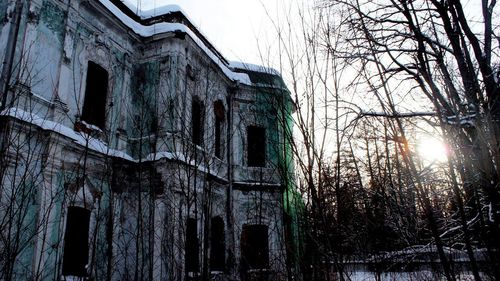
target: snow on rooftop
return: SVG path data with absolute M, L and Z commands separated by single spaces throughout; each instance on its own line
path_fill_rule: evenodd
M 240 62 L 232 62 L 228 65 L 224 62 L 207 46 L 203 42 L 192 30 L 185 25 L 180 23 L 175 23 L 163 22 L 150 25 L 143 25 L 132 19 L 108 0 L 98 0 L 102 4 L 122 22 L 140 36 L 147 37 L 162 33 L 179 31 L 188 34 L 195 42 L 220 68 L 226 76 L 235 81 L 248 85 L 253 85 L 248 75 L 244 73 L 235 72 L 234 69 L 239 69 L 272 74 L 280 76 L 280 73 L 274 69 L 262 66 Z M 141 19 L 145 19 L 174 12 L 180 12 L 192 23 L 183 10 L 177 5 L 169 5 L 147 10 L 143 10 L 129 0 L 122 0 L 123 3 L 132 11 L 138 15 Z
M 281 76 L 280 72 L 273 68 L 264 66 L 247 63 L 235 61 L 231 61 L 228 66 L 233 69 L 240 69 L 245 70 L 262 73 L 266 73 L 268 74 Z
M 157 7 L 150 9 L 143 9 L 136 4 L 132 2 L 129 0 L 122 0 L 121 2 L 133 12 L 137 15 L 142 19 L 146 19 L 175 12 L 180 12 L 185 15 L 187 14 L 180 8 L 180 6 L 173 4 L 165 5 L 158 7 Z
M 138 16 L 142 19 L 146 19 L 154 17 L 171 13 L 176 12 L 180 12 L 187 17 L 185 12 L 177 5 L 171 4 L 173 5 L 168 5 L 152 9 L 146 10 L 138 10 Z M 189 18 L 187 19 L 191 21 Z

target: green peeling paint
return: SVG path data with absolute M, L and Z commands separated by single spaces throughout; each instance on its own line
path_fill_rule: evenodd
M 25 183 L 21 183 L 19 187 L 20 189 L 16 197 L 17 209 L 16 215 L 20 217 L 17 221 L 21 222 L 18 235 L 18 239 L 15 244 L 15 245 L 19 247 L 20 252 L 16 257 L 16 262 L 14 266 L 14 272 L 18 274 L 14 274 L 14 280 L 29 280 L 29 272 L 23 269 L 30 266 L 33 258 L 35 237 L 38 230 L 36 226 L 38 206 L 37 207 L 38 197 L 37 199 L 38 193 L 37 191 L 39 187 L 33 181 L 26 181 Z
M 118 64 L 113 70 L 113 79 L 114 85 L 111 86 L 111 98 L 110 109 L 111 113 L 110 132 L 116 132 L 119 126 L 123 126 L 121 118 L 121 111 L 124 110 L 124 105 L 120 102 L 122 97 L 123 89 L 123 82 L 125 78 L 125 53 L 120 51 L 115 48 L 111 49 L 114 59 Z M 118 144 L 117 134 L 110 134 L 110 144 Z
M 293 104 L 288 90 L 281 77 L 271 74 L 252 72 L 248 72 L 251 81 L 257 85 L 257 92 L 255 104 L 256 122 L 265 125 L 267 129 L 269 146 L 267 151 L 271 165 L 278 169 L 284 183 L 283 203 L 284 211 L 289 219 L 290 242 L 292 250 L 290 259 L 293 272 L 300 272 L 300 259 L 302 254 L 303 234 L 300 225 L 302 214 L 305 207 L 301 195 L 297 192 L 294 177 L 293 152 L 290 138 L 292 134 L 293 122 L 292 114 L 293 110 Z
M 7 20 L 7 7 L 8 1 L 6 0 L 1 0 L 0 3 L 0 27 L 2 27 L 6 24 Z
M 93 34 L 91 30 L 89 29 L 84 25 L 80 23 L 79 22 L 76 29 L 76 33 L 80 36 L 87 38 L 89 38 L 94 35 Z
M 131 94 L 132 114 L 128 130 L 134 138 L 139 140 L 131 146 L 131 154 L 136 157 L 146 155 L 151 152 L 152 148 L 151 141 L 146 138 L 155 134 L 158 128 L 157 103 L 157 93 L 159 89 L 160 66 L 158 61 L 140 64 L 134 67 L 131 85 Z
M 63 41 L 64 32 L 65 28 L 65 23 L 66 13 L 55 4 L 49 1 L 44 1 L 40 13 L 40 18 L 42 23 L 50 30 L 55 34 L 57 39 L 61 42 Z

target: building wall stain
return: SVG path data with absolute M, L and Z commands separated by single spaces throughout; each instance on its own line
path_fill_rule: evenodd
M 2 134 L 2 143 L 13 143 L 0 148 L 0 161 L 6 168 L 0 171 L 1 190 L 0 213 L 8 197 L 4 194 L 24 194 L 23 184 L 28 184 L 30 192 L 23 204 L 14 203 L 27 215 L 25 220 L 12 223 L 13 234 L 22 236 L 23 248 L 12 255 L 18 258 L 9 264 L 0 259 L 0 268 L 9 267 L 6 279 L 17 280 L 227 280 L 286 280 L 283 234 L 283 187 L 287 186 L 280 173 L 284 153 L 282 120 L 289 118 L 290 110 L 280 111 L 281 106 L 289 107 L 281 77 L 267 73 L 251 73 L 252 80 L 242 84 L 227 72 L 236 71 L 206 53 L 219 54 L 212 46 L 200 45 L 201 40 L 174 31 L 143 37 L 126 28 L 97 1 L 68 1 L 69 18 L 60 1 L 45 0 L 33 3 L 33 19 L 24 13 L 17 41 L 33 48 L 17 48 L 15 60 L 23 63 L 16 73 L 28 72 L 23 92 L 12 90 L 9 94 L 23 102 L 13 103 L 11 110 L 24 115 L 13 114 L 0 119 L 2 126 L 13 128 L 11 134 Z M 72 276 L 65 267 L 72 263 L 64 249 L 68 231 L 69 209 L 80 208 L 90 215 L 87 241 L 80 241 L 83 250 L 77 257 L 87 264 L 78 264 L 79 276 Z M 266 256 L 261 268 L 245 268 L 245 256 L 253 256 L 243 251 L 243 229 L 269 229 L 260 240 L 269 245 L 252 245 Z M 257 168 L 248 166 L 248 125 L 264 130 L 265 146 L 265 163 Z M 210 268 L 211 222 L 216 217 L 225 226 L 218 232 L 224 245 L 224 270 Z M 195 140 L 193 130 L 196 119 L 202 141 Z M 16 250 L 10 243 L 0 241 L 0 251 L 6 248 Z M 188 22 L 182 14 L 171 20 L 175 23 Z M 99 117 L 97 121 L 85 115 L 95 109 Z M 0 17 L 6 10 L 6 0 L 0 3 Z M 27 173 L 12 177 L 3 177 L 4 173 Z M 189 221 L 196 233 L 187 234 Z M 196 245 L 186 245 L 187 240 L 196 241 Z
M 66 12 L 63 10 L 56 4 L 50 1 L 44 1 L 42 7 L 40 11 L 40 17 L 42 24 L 43 24 L 56 35 L 56 38 L 60 41 L 58 42 L 63 42 L 63 38 L 65 29 Z

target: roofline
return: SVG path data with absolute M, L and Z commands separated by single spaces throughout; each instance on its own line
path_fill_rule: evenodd
M 174 23 L 179 23 L 184 25 L 190 29 L 206 46 L 208 48 L 225 64 L 229 67 L 229 62 L 215 47 L 207 38 L 192 22 L 187 16 L 183 10 L 177 5 L 167 5 L 173 9 L 162 14 L 156 15 L 152 14 L 151 16 L 147 15 L 143 16 L 131 10 L 131 8 L 125 4 L 124 0 L 108 0 L 119 9 L 127 16 L 138 23 L 145 26 L 151 26 L 157 23 L 165 22 Z M 149 10 L 146 12 L 150 12 Z
M 212 61 L 218 65 L 226 77 L 233 81 L 248 85 L 253 85 L 247 74 L 234 71 L 226 60 L 189 20 L 179 9 L 172 12 L 168 12 L 162 15 L 156 16 L 149 18 L 142 18 L 131 10 L 123 3 L 118 0 L 99 0 L 95 1 L 90 1 L 102 6 L 123 24 L 139 36 L 145 38 L 151 38 L 158 34 L 171 33 L 180 33 L 187 34 L 207 55 Z
M 178 5 L 169 5 L 150 10 L 134 12 L 131 7 L 131 5 L 127 5 L 126 0 L 96 0 L 101 5 L 126 26 L 139 36 L 145 38 L 149 38 L 156 35 L 169 32 L 178 33 L 183 33 L 189 35 L 199 47 L 203 49 L 206 53 L 221 69 L 224 74 L 231 80 L 236 81 L 249 86 L 256 86 L 245 72 L 246 71 L 260 72 L 279 76 L 281 77 L 280 73 L 274 69 L 241 62 L 229 62 L 215 47 L 191 21 Z M 157 10 L 160 14 L 156 15 Z

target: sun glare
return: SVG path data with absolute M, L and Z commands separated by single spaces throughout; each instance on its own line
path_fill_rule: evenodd
M 439 139 L 434 137 L 427 136 L 422 138 L 421 138 L 419 142 L 417 147 L 418 153 L 423 160 L 427 162 L 445 162 L 449 153 L 449 149 L 443 141 Z

